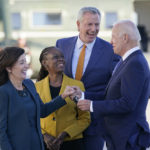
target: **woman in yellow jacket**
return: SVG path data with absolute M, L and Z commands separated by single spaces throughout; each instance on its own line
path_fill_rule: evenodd
M 70 98 L 66 98 L 67 105 L 64 106 L 47 117 L 43 119 L 41 119 L 41 126 L 45 144 L 46 144 L 46 149 L 49 150 L 84 150 L 84 147 L 82 141 L 83 136 L 82 134 L 85 129 L 89 126 L 90 122 L 90 116 L 89 112 L 82 111 L 78 109 L 75 102 L 70 100 Z M 66 86 L 76 86 L 80 87 L 81 90 L 84 91 L 84 86 L 82 82 L 75 80 L 70 78 L 64 74 L 65 62 L 64 57 L 62 53 L 58 48 L 54 47 L 47 47 L 41 52 L 40 59 L 41 67 L 38 78 L 38 82 L 35 83 L 36 89 L 44 103 L 48 102 L 48 100 L 50 100 L 59 95 L 65 90 Z

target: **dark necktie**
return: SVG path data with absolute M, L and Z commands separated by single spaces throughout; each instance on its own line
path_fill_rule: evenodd
M 122 57 L 116 65 L 112 73 L 113 76 L 114 74 L 119 67 L 122 63 L 123 62 Z

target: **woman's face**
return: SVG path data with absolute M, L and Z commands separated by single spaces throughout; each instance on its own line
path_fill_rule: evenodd
M 26 64 L 26 59 L 25 54 L 23 54 L 18 58 L 17 62 L 10 68 L 7 68 L 8 73 L 10 78 L 15 80 L 19 80 L 20 81 L 25 79 L 26 78 L 26 74 L 28 67 L 27 62 Z
M 64 71 L 65 65 L 64 55 L 59 51 L 57 50 L 53 50 L 46 55 L 44 61 L 43 59 L 43 64 L 46 69 L 49 73 L 55 73 L 53 74 L 62 73 Z

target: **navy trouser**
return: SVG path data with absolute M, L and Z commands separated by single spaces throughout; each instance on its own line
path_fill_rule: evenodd
M 84 144 L 85 146 L 85 150 L 103 150 L 104 143 L 104 139 L 100 136 L 93 136 L 95 135 L 90 136 L 86 135 L 83 139 Z

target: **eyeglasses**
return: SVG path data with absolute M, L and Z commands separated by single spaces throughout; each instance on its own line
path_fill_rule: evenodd
M 23 97 L 27 97 L 28 96 L 28 92 L 26 90 L 22 90 L 21 92 L 21 90 L 17 90 L 19 96 Z

